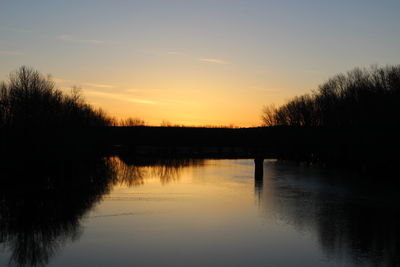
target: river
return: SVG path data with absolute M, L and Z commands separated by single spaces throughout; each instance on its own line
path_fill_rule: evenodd
M 395 188 L 391 187 L 386 188 L 372 180 L 351 172 L 266 160 L 255 170 L 254 160 L 215 160 L 123 161 L 118 158 L 108 158 L 101 165 L 89 164 L 90 172 L 76 167 L 68 177 L 45 188 L 19 187 L 1 192 L 0 231 L 0 265 L 55 266 L 244 266 L 298 267 L 323 266 L 400 266 L 400 231 L 398 199 Z M 82 177 L 91 177 L 83 183 L 81 177 L 78 184 L 69 181 L 83 172 Z

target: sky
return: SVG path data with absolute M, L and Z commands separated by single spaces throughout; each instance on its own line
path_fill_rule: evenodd
M 104 0 L 54 0 L 48 1 L 0 0 L 0 81 L 7 80 L 8 74 L 23 65 L 31 66 L 44 74 L 50 74 L 62 90 L 69 91 L 72 85 L 80 87 L 86 100 L 97 107 L 101 107 L 111 115 L 120 118 L 135 117 L 143 120 L 150 125 L 159 125 L 164 121 L 182 125 L 232 125 L 244 127 L 261 125 L 262 106 L 272 104 L 280 105 L 294 96 L 310 92 L 334 75 L 359 67 L 400 64 L 400 1 L 340 0 L 271 1 L 265 0 L 180 0 L 144 0 L 140 1 Z

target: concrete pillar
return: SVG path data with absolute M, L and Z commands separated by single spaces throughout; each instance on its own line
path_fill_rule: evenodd
M 263 163 L 264 159 L 262 158 L 257 157 L 254 161 L 255 163 L 255 175 L 254 173 L 255 185 L 256 189 L 261 190 L 262 190 L 263 184 Z

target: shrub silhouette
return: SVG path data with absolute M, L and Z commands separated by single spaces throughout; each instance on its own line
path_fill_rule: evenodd
M 118 124 L 120 126 L 128 127 L 137 126 L 145 126 L 146 124 L 147 123 L 143 120 L 139 118 L 134 118 L 130 117 L 126 119 L 121 119 Z
M 0 83 L 0 128 L 41 128 L 50 127 L 55 128 L 68 127 L 83 127 L 106 126 L 112 124 L 112 119 L 107 116 L 101 109 L 95 109 L 84 101 L 77 88 L 73 88 L 71 94 L 66 94 L 55 87 L 55 84 L 50 77 L 45 77 L 35 70 L 26 66 L 22 66 L 16 71 L 10 74 L 9 81 Z
M 388 125 L 399 126 L 400 102 L 400 65 L 393 66 L 379 67 L 375 66 L 365 69 L 356 68 L 346 74 L 340 74 L 333 77 L 323 84 L 313 93 L 295 97 L 283 105 L 278 108 L 271 106 L 265 106 L 262 118 L 265 126 L 301 126 L 338 128 L 349 127 L 388 126 Z

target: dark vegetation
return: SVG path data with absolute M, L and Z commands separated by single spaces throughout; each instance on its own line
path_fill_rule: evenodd
M 345 74 L 339 74 L 330 79 L 311 94 L 302 95 L 294 98 L 278 108 L 271 105 L 264 108 L 263 120 L 266 126 L 288 126 L 321 127 L 337 128 L 346 127 L 398 127 L 400 123 L 400 82 L 400 65 L 396 66 L 389 66 L 381 68 L 375 67 L 368 69 L 361 69 L 357 68 Z
M 55 84 L 50 77 L 44 77 L 38 72 L 30 68 L 24 66 L 10 74 L 9 81 L 0 84 L 0 126 L 2 129 L 17 128 L 21 129 L 38 128 L 46 128 L 50 127 L 55 128 L 82 127 L 104 126 L 111 125 L 112 121 L 101 109 L 97 110 L 85 102 L 82 98 L 77 88 L 73 88 L 70 94 L 66 94 L 55 87 Z
M 90 134 L 87 130 L 97 127 L 107 126 L 112 124 L 112 119 L 108 116 L 100 109 L 95 109 L 84 101 L 77 88 L 73 88 L 69 95 L 56 88 L 54 83 L 50 77 L 46 77 L 31 68 L 24 66 L 10 74 L 8 81 L 0 84 L 0 123 L 1 139 L 0 148 L 10 153 L 23 154 L 30 152 L 43 154 L 47 152 L 51 153 L 58 152 L 64 153 L 68 150 L 73 151 L 77 149 L 86 148 L 91 149 L 96 145 L 91 141 Z
M 74 157 L 78 154 L 103 153 L 115 153 L 133 158 L 145 157 L 150 158 L 208 158 L 274 158 L 292 160 L 314 164 L 352 166 L 366 170 L 387 168 L 394 165 L 399 148 L 400 80 L 400 66 L 389 66 L 381 68 L 356 69 L 348 73 L 335 76 L 312 93 L 294 98 L 278 108 L 271 106 L 265 108 L 263 119 L 267 127 L 253 128 L 210 128 L 176 127 L 166 124 L 162 127 L 148 127 L 142 119 L 133 118 L 117 121 L 100 110 L 86 103 L 75 87 L 69 95 L 56 88 L 54 82 L 31 68 L 23 67 L 11 74 L 8 82 L 0 84 L 0 147 L 2 151 L 0 157 L 14 158 L 23 155 L 29 157 L 61 155 Z
M 273 105 L 265 107 L 263 114 L 263 120 L 266 126 L 284 127 L 293 132 L 300 131 L 299 142 L 287 141 L 293 145 L 293 149 L 288 148 L 284 153 L 283 158 L 294 159 L 311 163 L 316 162 L 327 164 L 352 166 L 367 169 L 378 169 L 382 171 L 388 168 L 394 168 L 399 149 L 400 107 L 400 65 L 395 66 L 373 67 L 366 69 L 355 69 L 345 74 L 340 74 L 330 79 L 311 94 L 302 95 L 294 98 L 276 109 Z

